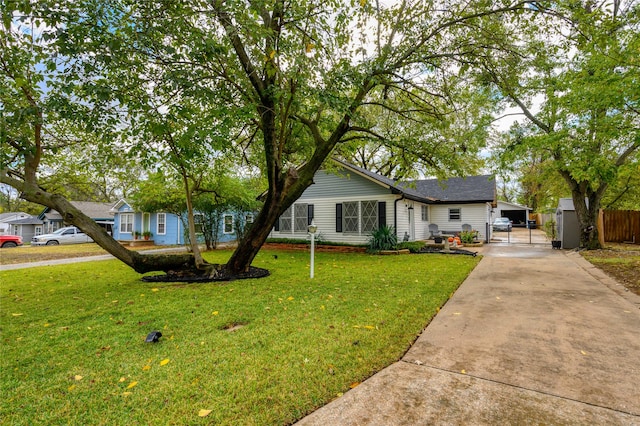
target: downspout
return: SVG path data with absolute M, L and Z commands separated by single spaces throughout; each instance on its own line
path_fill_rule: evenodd
M 400 199 L 396 199 L 394 202 L 394 229 L 396 233 L 396 237 L 398 232 L 397 223 L 397 203 L 405 199 L 404 194 Z

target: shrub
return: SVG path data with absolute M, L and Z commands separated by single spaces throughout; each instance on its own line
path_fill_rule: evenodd
M 466 243 L 469 244 L 473 243 L 476 237 L 477 232 L 475 231 L 464 231 L 460 232 L 460 239 L 462 243 Z
M 419 241 L 412 241 L 410 242 L 403 242 L 398 245 L 398 249 L 408 249 L 412 253 L 419 253 L 421 250 L 426 244 L 426 243 Z
M 397 236 L 394 228 L 385 225 L 372 232 L 368 241 L 368 252 L 377 252 L 383 250 L 395 250 L 397 247 Z

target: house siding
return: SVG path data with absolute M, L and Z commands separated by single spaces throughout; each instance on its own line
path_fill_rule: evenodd
M 159 212 L 159 213 L 149 213 L 148 229 L 153 234 L 151 238 L 156 245 L 180 245 L 185 243 L 185 228 L 179 216 L 173 213 Z M 134 240 L 134 233 L 137 231 L 141 233 L 146 229 L 143 229 L 145 223 L 143 219 L 145 213 L 139 212 L 135 212 L 125 201 L 117 209 L 115 213 L 113 229 L 113 238 L 119 241 L 130 241 Z M 126 213 L 133 214 L 133 233 L 123 233 L 120 228 L 120 215 Z M 223 233 L 224 225 L 223 220 L 220 220 L 218 224 L 219 231 L 218 236 L 218 243 L 232 242 L 236 240 L 236 232 L 228 233 Z M 158 234 L 158 217 L 160 213 L 165 214 L 165 234 Z M 237 219 L 236 212 L 230 211 L 226 211 L 222 216 L 230 214 L 234 216 L 234 223 Z M 204 243 L 204 237 L 198 233 L 198 241 Z M 243 216 L 247 214 L 256 214 L 252 212 L 244 212 Z
M 473 229 L 479 232 L 479 240 L 485 240 L 487 236 L 486 231 L 489 218 L 487 209 L 489 205 L 489 214 L 491 206 L 486 203 L 478 203 L 476 204 L 458 204 L 432 205 L 430 210 L 431 214 L 430 218 L 430 222 L 438 224 L 440 230 L 446 233 L 461 232 L 463 223 L 471 225 Z M 460 220 L 449 220 L 449 208 L 459 208 L 461 215 Z
M 334 172 L 336 173 L 319 170 L 314 177 L 314 183 L 306 189 L 300 198 L 301 201 L 303 198 L 318 199 L 341 197 L 374 197 L 385 192 L 384 188 L 377 184 L 359 175 L 342 170 Z M 391 191 L 386 191 L 387 194 Z
M 350 202 L 370 201 L 385 202 L 384 215 L 388 226 L 394 226 L 394 203 L 398 196 L 391 194 L 389 190 L 354 173 L 339 172 L 335 173 L 320 171 L 314 176 L 314 182 L 301 196 L 294 204 L 306 203 L 314 205 L 314 223 L 318 228 L 317 235 L 320 240 L 358 244 L 365 244 L 369 238 L 370 232 L 336 232 L 336 204 Z M 270 238 L 283 238 L 306 239 L 308 235 L 307 231 L 295 232 L 293 225 L 291 231 L 271 231 Z
M 477 188 L 480 195 L 469 200 L 453 201 L 449 203 L 432 204 L 425 199 L 433 197 L 427 193 L 414 194 L 415 191 L 406 191 L 385 177 L 377 180 L 365 171 L 361 173 L 354 169 L 346 168 L 335 171 L 318 171 L 314 177 L 314 182 L 293 205 L 300 204 L 313 205 L 315 223 L 317 227 L 320 240 L 358 244 L 367 243 L 370 232 L 346 232 L 347 225 L 353 226 L 353 222 L 347 221 L 344 209 L 346 202 L 354 202 L 371 201 L 384 202 L 385 210 L 383 216 L 379 212 L 378 219 L 382 216 L 386 217 L 386 225 L 395 227 L 399 241 L 405 240 L 405 235 L 410 240 L 426 240 L 430 235 L 428 228 L 429 224 L 436 223 L 442 231 L 461 232 L 463 224 L 468 224 L 479 233 L 479 238 L 486 241 L 492 207 L 485 187 Z M 309 239 L 306 229 L 296 232 L 293 225 L 289 231 L 281 231 L 279 221 L 270 234 L 271 238 Z M 460 209 L 460 220 L 449 221 L 449 211 L 452 208 Z M 426 220 L 422 219 L 422 207 L 426 208 L 427 215 Z M 463 188 L 469 193 L 475 191 L 467 185 Z M 360 213 L 359 225 L 362 226 L 362 217 Z

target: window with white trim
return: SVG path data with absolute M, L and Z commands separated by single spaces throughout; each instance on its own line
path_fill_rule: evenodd
M 449 208 L 449 221 L 461 221 L 461 209 L 459 208 Z
M 252 224 L 254 221 L 254 215 L 252 214 L 246 214 L 245 217 L 245 224 Z
M 348 233 L 359 233 L 359 202 L 343 202 L 343 232 Z
M 159 235 L 165 235 L 166 233 L 166 213 L 158 213 L 157 216 L 157 227 L 156 234 Z
M 367 234 L 376 230 L 381 224 L 385 224 L 385 208 L 382 204 L 376 200 L 365 200 L 367 201 L 346 202 L 336 204 L 336 232 L 340 232 L 356 234 Z
M 120 233 L 132 233 L 133 231 L 134 214 L 132 213 L 121 213 L 120 216 Z
M 424 205 L 422 205 L 421 208 L 421 220 L 425 222 L 429 221 L 428 220 L 428 206 Z
M 202 234 L 203 232 L 203 224 L 204 218 L 203 214 L 194 214 L 194 225 L 196 234 Z
M 234 222 L 233 215 L 224 215 L 224 221 L 223 232 L 224 234 L 228 234 L 233 233 L 233 226 Z
M 378 229 L 378 201 L 361 201 L 361 233 L 369 233 L 374 231 Z
M 308 204 L 304 203 L 294 204 L 294 232 L 306 232 L 308 225 Z
M 279 219 L 279 231 L 282 232 L 290 232 L 292 228 L 292 207 L 288 207 L 282 214 Z

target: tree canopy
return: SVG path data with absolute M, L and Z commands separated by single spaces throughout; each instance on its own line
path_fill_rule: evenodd
M 381 140 L 388 148 L 402 150 L 405 168 L 416 161 L 434 169 L 462 170 L 469 161 L 463 154 L 477 152 L 486 123 L 482 119 L 491 108 L 491 92 L 464 87 L 471 60 L 501 46 L 487 35 L 500 33 L 500 21 L 492 17 L 527 13 L 526 2 L 450 1 L 356 2 L 304 0 L 299 2 L 230 0 L 169 2 L 163 1 L 87 0 L 64 4 L 48 0 L 11 2 L 11 7 L 3 10 L 2 100 L 17 99 L 3 112 L 3 126 L 8 143 L 3 152 L 2 182 L 18 188 L 26 199 L 53 206 L 71 222 L 85 228 L 100 245 L 116 249 L 58 195 L 41 187 L 42 159 L 54 153 L 60 143 L 110 153 L 103 158 L 107 164 L 115 153 L 137 158 L 146 168 L 167 163 L 182 175 L 186 193 L 191 194 L 200 171 L 216 158 L 236 158 L 262 171 L 268 186 L 262 210 L 226 267 L 236 272 L 247 269 L 280 214 L 311 184 L 313 175 L 337 147 L 358 140 Z M 133 265 L 140 260 L 122 251 L 118 257 Z
M 512 162 L 533 156 L 563 179 L 571 192 L 582 230 L 582 246 L 589 248 L 599 247 L 596 223 L 597 213 L 608 188 L 617 182 L 620 173 L 629 162 L 637 161 L 640 144 L 640 70 L 637 53 L 640 48 L 640 7 L 636 3 L 617 0 L 596 5 L 590 2 L 555 2 L 547 6 L 537 3 L 542 12 L 514 27 L 526 34 L 539 33 L 539 39 L 522 45 L 511 44 L 508 62 L 498 54 L 483 58 L 481 79 L 491 82 L 504 98 L 521 109 L 529 121 L 513 130 L 500 146 L 503 162 Z M 539 111 L 533 110 L 533 101 L 536 97 L 541 103 Z

